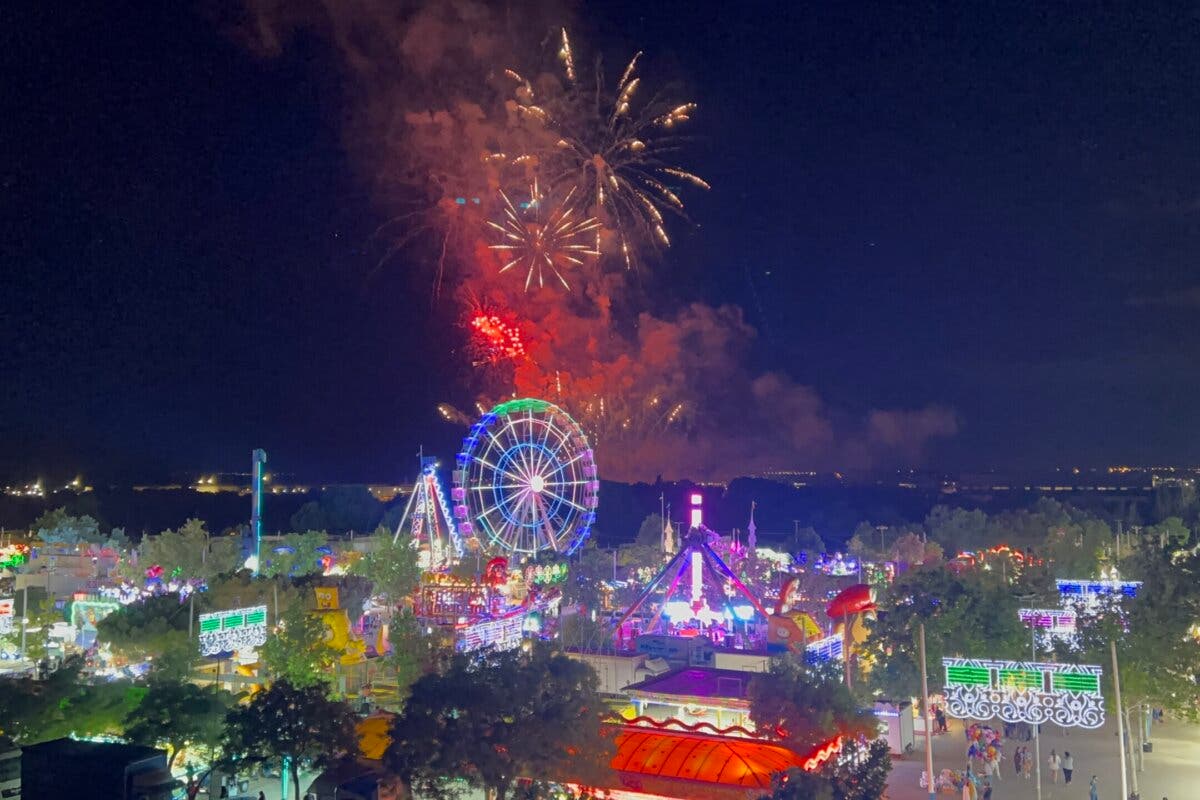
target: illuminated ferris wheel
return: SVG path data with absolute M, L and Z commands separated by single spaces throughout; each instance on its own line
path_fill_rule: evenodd
M 511 557 L 527 556 L 546 551 L 568 555 L 585 541 L 595 520 L 599 485 L 593 452 L 582 429 L 565 411 L 550 402 L 523 398 L 498 405 L 473 425 L 456 460 L 452 497 L 459 533 L 466 541 L 475 538 L 486 548 Z

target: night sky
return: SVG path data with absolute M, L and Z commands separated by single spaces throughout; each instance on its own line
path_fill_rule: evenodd
M 846 5 L 835 9 L 658 0 L 580 5 L 573 28 L 619 56 L 639 47 L 672 72 L 700 104 L 691 164 L 714 188 L 689 203 L 696 229 L 675 228 L 677 245 L 643 281 L 655 304 L 667 309 L 692 300 L 738 303 L 758 333 L 752 357 L 760 369 L 781 369 L 846 413 L 940 405 L 955 410 L 960 431 L 933 444 L 924 462 L 934 468 L 971 469 L 1200 461 L 1200 339 L 1200 15 L 1181 4 L 1145 4 L 1118 14 L 1100 5 L 1010 4 L 1008 12 L 973 4 Z M 243 469 L 253 446 L 269 450 L 274 468 L 315 480 L 395 480 L 409 475 L 418 444 L 449 456 L 462 430 L 439 420 L 434 403 L 465 400 L 444 305 L 431 307 L 427 267 L 398 260 L 379 270 L 374 230 L 388 217 L 354 168 L 341 131 L 346 99 L 336 60 L 316 37 L 301 37 L 274 60 L 252 55 L 209 8 L 172 3 L 87 4 L 31 3 L 1 11 L 4 124 L 0 124 L 0 481 L 64 474 L 148 479 L 181 470 Z

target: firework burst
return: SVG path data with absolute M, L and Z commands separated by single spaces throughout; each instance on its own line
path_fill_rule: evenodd
M 584 257 L 595 257 L 600 254 L 589 242 L 588 234 L 600 228 L 599 221 L 576 210 L 571 203 L 576 191 L 572 188 L 561 203 L 550 203 L 540 194 L 536 181 L 530 192 L 530 201 L 520 210 L 501 189 L 504 211 L 501 222 L 488 221 L 487 225 L 500 234 L 500 242 L 489 247 L 493 250 L 502 252 L 508 260 L 499 270 L 502 274 L 514 268 L 525 271 L 525 290 L 529 291 L 535 277 L 539 288 L 544 286 L 547 272 L 551 273 L 566 289 L 571 288 L 563 271 L 584 266 Z
M 467 323 L 469 330 L 468 345 L 473 367 L 523 359 L 527 356 L 523 337 L 519 327 L 514 320 L 506 320 L 498 313 L 479 308 L 469 311 Z
M 685 140 L 676 133 L 696 109 L 696 103 L 673 103 L 656 96 L 643 103 L 640 98 L 641 79 L 638 75 L 639 52 L 630 60 L 613 92 L 606 90 L 600 68 L 596 70 L 594 89 L 586 88 L 579 79 L 569 38 L 563 29 L 558 55 L 567 88 L 560 96 L 539 100 L 531 83 L 513 70 L 505 72 L 517 85 L 515 98 L 519 112 L 547 130 L 555 141 L 554 152 L 543 157 L 554 186 L 570 184 L 592 204 L 591 213 L 597 217 L 603 228 L 613 234 L 613 243 L 628 269 L 634 265 L 636 245 L 647 242 L 655 249 L 671 246 L 664 222 L 666 213 L 686 217 L 678 189 L 685 184 L 708 190 L 709 184 L 693 173 L 671 162 Z M 601 250 L 600 230 L 597 226 L 595 250 Z

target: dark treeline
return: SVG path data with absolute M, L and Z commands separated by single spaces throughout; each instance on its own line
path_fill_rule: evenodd
M 935 506 L 982 510 L 991 515 L 1032 507 L 1040 495 L 1036 492 L 956 493 L 878 485 L 823 485 L 799 487 L 763 479 L 737 479 L 725 487 L 698 486 L 688 483 L 634 484 L 603 482 L 595 540 L 601 547 L 631 542 L 645 518 L 667 506 L 675 523 L 687 519 L 691 494 L 702 494 L 706 524 L 719 531 L 746 530 L 753 502 L 758 536 L 764 543 L 782 540 L 797 530 L 813 528 L 830 548 L 843 547 L 861 522 L 902 528 L 923 522 Z M 7 529 L 25 529 L 45 511 L 64 506 L 69 514 L 95 517 L 103 529 L 122 528 L 131 539 L 178 526 L 190 518 L 204 519 L 212 531 L 224 531 L 248 523 L 250 496 L 228 493 L 206 494 L 187 489 L 146 491 L 100 488 L 84 494 L 59 493 L 44 499 L 0 496 L 0 525 Z M 269 534 L 300 530 L 325 530 L 332 534 L 373 531 L 379 524 L 395 526 L 406 498 L 380 503 L 361 486 L 341 486 L 302 494 L 267 495 L 264 528 Z M 1153 490 L 1129 488 L 1116 492 L 1057 492 L 1052 497 L 1113 526 L 1153 524 L 1175 515 L 1191 525 L 1200 515 L 1193 490 L 1166 485 Z

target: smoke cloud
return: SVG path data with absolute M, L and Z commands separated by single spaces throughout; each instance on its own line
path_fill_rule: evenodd
M 298 39 L 322 41 L 341 77 L 345 145 L 381 208 L 395 218 L 383 231 L 387 257 L 430 266 L 416 275 L 445 289 L 441 296 L 463 307 L 498 309 L 520 329 L 526 356 L 476 371 L 475 386 L 484 401 L 520 395 L 541 396 L 565 406 L 592 434 L 602 475 L 619 481 L 663 478 L 723 479 L 767 470 L 857 468 L 915 463 L 932 440 L 957 433 L 956 414 L 943 407 L 871 410 L 859 419 L 828 407 L 814 388 L 799 384 L 781 372 L 754 374 L 747 366 L 756 335 L 739 308 L 694 303 L 671 312 L 652 307 L 611 263 L 573 272 L 569 293 L 560 287 L 523 292 L 523 278 L 503 274 L 485 222 L 500 215 L 498 192 L 530 182 L 537 161 L 517 166 L 493 154 L 526 152 L 546 132 L 518 113 L 502 71 L 514 65 L 541 86 L 556 80 L 544 66 L 548 40 L 571 19 L 557 3 L 525 2 L 504 7 L 470 0 L 433 0 L 419 3 L 388 0 L 248 0 L 244 17 L 229 23 L 234 35 L 262 57 L 276 57 Z

